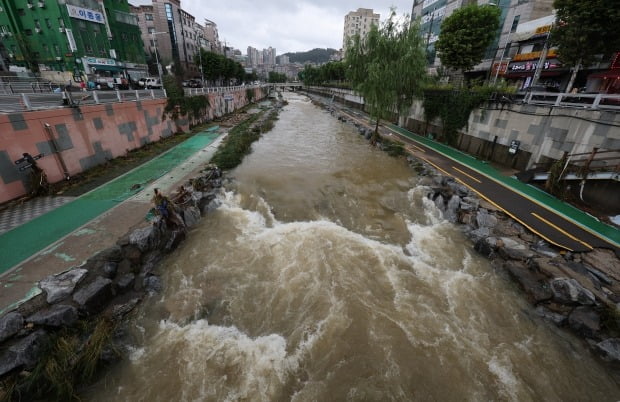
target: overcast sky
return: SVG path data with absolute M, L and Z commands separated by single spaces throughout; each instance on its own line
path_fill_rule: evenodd
M 381 14 L 381 20 L 387 17 L 390 7 L 394 6 L 398 15 L 411 13 L 413 0 L 368 0 L 364 3 L 357 0 L 223 0 L 219 1 L 193 0 L 181 0 L 181 7 L 195 17 L 197 22 L 202 24 L 205 18 L 217 23 L 220 40 L 228 45 L 240 49 L 245 55 L 248 45 L 260 49 L 270 47 L 275 47 L 278 55 L 288 52 L 305 51 L 315 48 L 330 48 L 341 49 L 342 43 L 344 17 L 348 12 L 363 8 L 372 8 L 375 13 Z M 132 5 L 151 4 L 151 0 L 128 0 Z

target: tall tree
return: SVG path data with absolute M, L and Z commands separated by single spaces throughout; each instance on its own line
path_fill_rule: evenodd
M 348 79 L 355 90 L 362 95 L 371 117 L 376 120 L 375 136 L 378 132 L 379 120 L 389 118 L 395 113 L 402 114 L 411 104 L 412 99 L 420 94 L 426 78 L 426 65 L 425 52 L 418 24 L 409 24 L 409 18 L 397 19 L 394 10 L 381 27 L 373 26 L 364 40 L 358 35 L 354 36 L 351 46 L 348 47 L 345 61 L 346 73 Z
M 492 42 L 499 27 L 501 10 L 497 6 L 487 5 L 479 6 L 474 4 L 458 9 L 443 21 L 438 41 L 434 45 L 439 52 L 439 56 L 443 65 L 461 72 L 470 70 L 476 65 L 482 61 L 487 48 Z
M 620 35 L 616 32 L 620 24 L 620 6 L 617 2 L 605 0 L 554 0 L 554 7 L 556 11 L 556 22 L 550 36 L 551 44 L 558 46 L 558 57 L 563 63 L 574 67 L 572 78 L 566 91 L 570 91 L 577 73 L 581 65 L 589 65 L 595 60 L 595 56 L 607 54 L 620 50 Z

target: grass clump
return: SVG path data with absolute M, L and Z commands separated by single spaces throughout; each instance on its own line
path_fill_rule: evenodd
M 64 329 L 50 337 L 44 348 L 42 357 L 34 369 L 25 375 L 16 374 L 5 380 L 0 387 L 5 394 L 0 393 L 0 401 L 25 400 L 49 400 L 64 401 L 79 400 L 78 391 L 78 385 L 90 382 L 98 371 L 104 364 L 101 358 L 106 348 L 110 348 L 111 353 L 120 355 L 111 345 L 111 340 L 116 324 L 108 318 L 103 317 L 93 322 L 86 322 L 77 327 Z
M 267 117 L 258 123 L 257 123 L 266 112 L 263 111 L 252 116 L 231 130 L 226 139 L 220 146 L 211 160 L 211 162 L 217 165 L 221 170 L 229 170 L 239 165 L 242 161 L 244 156 L 251 152 L 251 146 L 253 142 L 259 139 L 261 134 L 269 131 L 273 128 L 275 119 L 277 121 L 277 111 L 271 111 Z

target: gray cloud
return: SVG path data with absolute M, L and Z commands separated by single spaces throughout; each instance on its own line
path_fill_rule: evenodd
M 278 54 L 289 52 L 309 50 L 316 47 L 325 48 L 329 47 L 339 49 L 342 44 L 343 27 L 345 14 L 358 8 L 371 8 L 384 19 L 388 14 L 390 7 L 394 6 L 398 15 L 411 12 L 413 0 L 376 0 L 371 4 L 362 4 L 356 0 L 241 0 L 224 1 L 182 0 L 181 7 L 195 17 L 201 24 L 205 18 L 217 23 L 221 40 L 245 53 L 248 46 L 262 49 L 271 46 L 277 49 Z M 150 0 L 128 0 L 132 5 L 149 4 Z

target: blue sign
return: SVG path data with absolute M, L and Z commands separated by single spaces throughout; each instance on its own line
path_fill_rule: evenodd
M 88 9 L 67 4 L 68 13 L 70 17 L 84 20 L 101 24 L 105 24 L 105 18 L 103 13 L 99 11 Z

